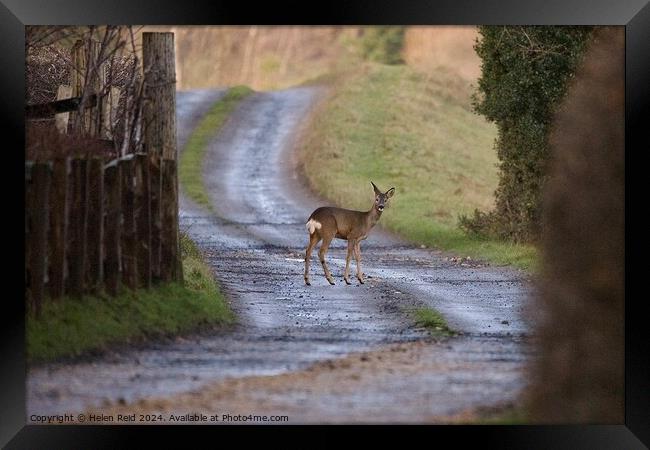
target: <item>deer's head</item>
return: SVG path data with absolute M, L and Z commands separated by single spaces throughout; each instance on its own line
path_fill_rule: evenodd
M 394 187 L 383 193 L 379 190 L 375 184 L 371 181 L 374 190 L 375 198 L 375 203 L 374 207 L 380 212 L 382 212 L 387 204 L 389 199 L 394 195 L 395 191 Z

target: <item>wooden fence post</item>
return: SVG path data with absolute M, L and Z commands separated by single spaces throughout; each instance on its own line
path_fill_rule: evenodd
M 176 80 L 174 40 L 174 33 L 143 33 L 143 62 L 146 99 L 144 110 L 145 140 L 148 151 L 153 158 L 162 157 L 163 161 L 161 164 L 162 184 L 161 196 L 157 205 L 154 199 L 154 209 L 160 205 L 162 220 L 162 230 L 160 273 L 162 280 L 182 280 L 182 267 L 180 257 L 180 246 L 178 226 L 178 183 L 176 171 L 177 150 L 176 133 L 176 110 L 175 106 Z M 167 262 L 165 258 L 173 258 Z
M 84 88 L 88 89 L 87 95 L 98 94 L 105 83 L 105 64 L 97 68 L 97 61 L 101 47 L 101 43 L 94 40 L 88 40 L 86 41 L 78 40 L 74 45 L 72 49 L 72 66 L 71 79 L 72 97 L 80 97 L 84 95 Z M 79 132 L 86 135 L 99 137 L 100 133 L 102 116 L 101 112 L 103 108 L 101 107 L 102 99 L 97 98 L 97 106 L 94 108 L 84 108 L 81 118 L 76 111 L 70 113 L 70 122 L 73 132 Z
M 72 183 L 71 206 L 69 212 L 69 227 L 71 235 L 68 263 L 70 284 L 69 289 L 71 294 L 78 297 L 84 294 L 85 288 L 85 277 L 87 261 L 87 240 L 88 192 L 88 180 L 87 159 L 76 158 L 71 161 L 71 173 Z
M 33 226 L 32 222 L 33 202 L 34 193 L 32 181 L 32 172 L 33 164 L 30 162 L 26 162 L 25 167 L 25 250 L 25 299 L 26 305 L 31 304 L 31 269 L 30 265 L 31 259 L 31 248 L 33 240 Z
M 161 262 L 162 258 L 161 254 L 162 242 L 162 210 L 161 206 L 162 188 L 162 158 L 151 155 L 148 159 L 150 179 L 151 233 L 151 258 L 152 278 L 156 280 L 161 280 Z
M 176 133 L 176 90 L 174 46 L 174 34 L 169 32 L 146 32 L 142 34 L 143 42 L 143 63 L 146 100 L 144 106 L 145 140 L 149 154 L 155 153 L 166 159 L 176 159 L 177 152 Z
M 161 238 L 162 242 L 161 251 L 161 279 L 164 281 L 173 281 L 176 270 L 176 255 L 174 243 L 175 239 L 174 220 L 174 216 L 178 214 L 174 208 L 173 195 L 173 177 L 174 161 L 163 159 L 162 170 L 162 200 L 161 204 L 162 218 L 162 229 Z
M 122 178 L 120 165 L 116 161 L 104 169 L 105 173 L 104 177 L 107 196 L 106 215 L 106 226 L 105 241 L 106 257 L 104 270 L 107 290 L 110 295 L 116 296 L 118 292 L 120 277 L 120 266 L 121 218 L 121 204 L 122 200 L 121 187 Z
M 151 198 L 149 162 L 147 155 L 139 154 L 135 156 L 136 187 L 135 208 L 137 216 L 137 240 L 138 266 L 140 278 L 140 287 L 151 288 Z
M 58 131 L 63 134 L 67 133 L 70 115 L 69 111 L 64 113 L 56 114 L 55 117 L 55 125 Z M 57 95 L 56 99 L 61 100 L 68 99 L 72 97 L 72 90 L 71 86 L 64 85 L 60 85 L 57 91 Z
M 64 295 L 65 289 L 66 259 L 66 243 L 68 236 L 68 216 L 69 204 L 68 186 L 69 158 L 55 159 L 53 163 L 52 177 L 50 193 L 50 231 L 49 236 L 50 244 L 49 263 L 50 261 L 49 282 L 49 291 L 52 299 L 59 299 Z
M 32 228 L 30 233 L 31 245 L 30 257 L 31 255 L 30 268 L 31 278 L 30 282 L 31 300 L 31 310 L 38 316 L 40 314 L 44 293 L 45 276 L 47 267 L 47 240 L 49 193 L 51 178 L 51 171 L 48 163 L 35 163 L 32 169 L 32 183 L 33 193 L 31 209 L 32 218 L 31 223 Z
M 87 164 L 87 169 L 89 174 L 88 195 L 88 206 L 87 245 L 88 262 L 86 275 L 89 289 L 96 294 L 100 290 L 103 280 L 104 210 L 104 164 L 102 159 L 98 158 L 89 158 Z
M 71 50 L 71 66 L 70 79 L 71 97 L 79 97 L 82 95 L 85 82 L 86 62 L 85 48 L 83 41 L 77 39 Z M 83 120 L 78 117 L 78 113 L 76 111 L 72 111 L 68 117 L 68 130 L 73 131 L 76 129 L 83 130 Z
M 121 181 L 122 197 L 122 215 L 123 219 L 122 232 L 121 254 L 122 258 L 122 279 L 125 285 L 131 289 L 137 288 L 138 280 L 137 254 L 136 245 L 135 197 L 134 184 L 134 159 L 120 160 L 122 183 Z

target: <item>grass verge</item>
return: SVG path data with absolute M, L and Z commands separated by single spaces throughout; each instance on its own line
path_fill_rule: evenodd
M 193 131 L 180 156 L 179 169 L 179 181 L 186 194 L 198 204 L 212 211 L 211 203 L 203 182 L 202 173 L 203 161 L 209 140 L 217 133 L 238 103 L 255 91 L 245 86 L 236 86 L 229 89 L 221 99 L 217 101 Z
M 452 74 L 441 69 L 434 74 L 424 75 L 404 65 L 390 66 L 369 63 L 355 73 L 336 78 L 332 85 L 331 94 L 317 110 L 300 142 L 302 169 L 312 189 L 342 207 L 361 210 L 368 210 L 372 203 L 371 179 L 383 190 L 396 186 L 396 195 L 391 201 L 391 208 L 384 212 L 380 224 L 413 242 L 498 264 L 509 265 L 524 269 L 534 269 L 538 257 L 534 246 L 508 243 L 468 235 L 458 228 L 458 216 L 471 215 L 475 209 L 488 210 L 493 207 L 494 193 L 498 183 L 497 156 L 493 146 L 497 128 L 472 111 L 470 98 L 471 88 Z
M 450 329 L 442 315 L 437 310 L 425 307 L 411 310 L 410 313 L 414 320 L 416 325 L 427 328 L 433 335 L 440 336 L 455 336 L 457 333 Z
M 181 242 L 185 285 L 172 283 L 156 286 L 149 290 L 123 291 L 116 297 L 101 294 L 94 296 L 85 296 L 79 299 L 65 298 L 56 302 L 45 302 L 40 318 L 28 317 L 26 322 L 27 362 L 42 362 L 101 351 L 112 345 L 142 341 L 148 338 L 162 337 L 213 326 L 230 324 L 234 322 L 234 316 L 228 306 L 199 250 L 187 236 L 182 235 Z

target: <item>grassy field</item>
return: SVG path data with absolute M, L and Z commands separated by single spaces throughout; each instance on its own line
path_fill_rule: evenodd
M 188 196 L 200 205 L 212 210 L 211 204 L 202 179 L 202 164 L 208 142 L 219 130 L 238 103 L 254 91 L 244 86 L 237 86 L 229 89 L 222 99 L 217 102 L 203 118 L 199 124 L 193 131 L 181 155 L 179 165 L 179 180 L 183 190 Z
M 511 265 L 524 269 L 534 269 L 537 257 L 535 247 L 494 241 L 467 236 L 457 226 L 459 215 L 472 213 L 475 208 L 484 210 L 492 208 L 495 189 L 498 181 L 494 143 L 496 127 L 471 111 L 470 87 L 451 73 L 440 70 L 428 77 L 406 66 L 367 64 L 361 71 L 344 76 L 332 83 L 332 93 L 315 113 L 312 124 L 302 138 L 300 145 L 303 171 L 313 189 L 342 207 L 367 210 L 373 202 L 371 179 L 383 190 L 397 187 L 390 209 L 384 212 L 380 224 L 414 242 L 497 264 Z
M 75 356 L 103 350 L 109 345 L 142 341 L 147 338 L 176 334 L 202 328 L 227 325 L 234 322 L 234 317 L 199 251 L 191 240 L 185 236 L 181 240 L 185 286 L 175 283 L 156 286 L 150 290 L 124 291 L 114 299 L 108 295 L 86 296 L 80 299 L 66 298 L 59 302 L 45 302 L 40 319 L 28 317 L 26 321 L 27 361 L 32 362 L 50 361 L 63 357 Z

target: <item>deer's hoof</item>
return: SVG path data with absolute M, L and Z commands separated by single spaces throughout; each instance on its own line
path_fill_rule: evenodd
M 328 281 L 331 285 L 335 285 L 335 283 L 332 279 L 328 279 Z
M 305 284 L 309 286 L 311 285 L 310 281 L 308 280 L 310 279 L 305 278 Z
M 365 284 L 365 282 L 362 278 L 358 278 L 358 279 L 360 283 L 361 284 Z
M 351 283 L 347 278 L 344 278 L 345 283 L 348 285 L 352 284 Z

